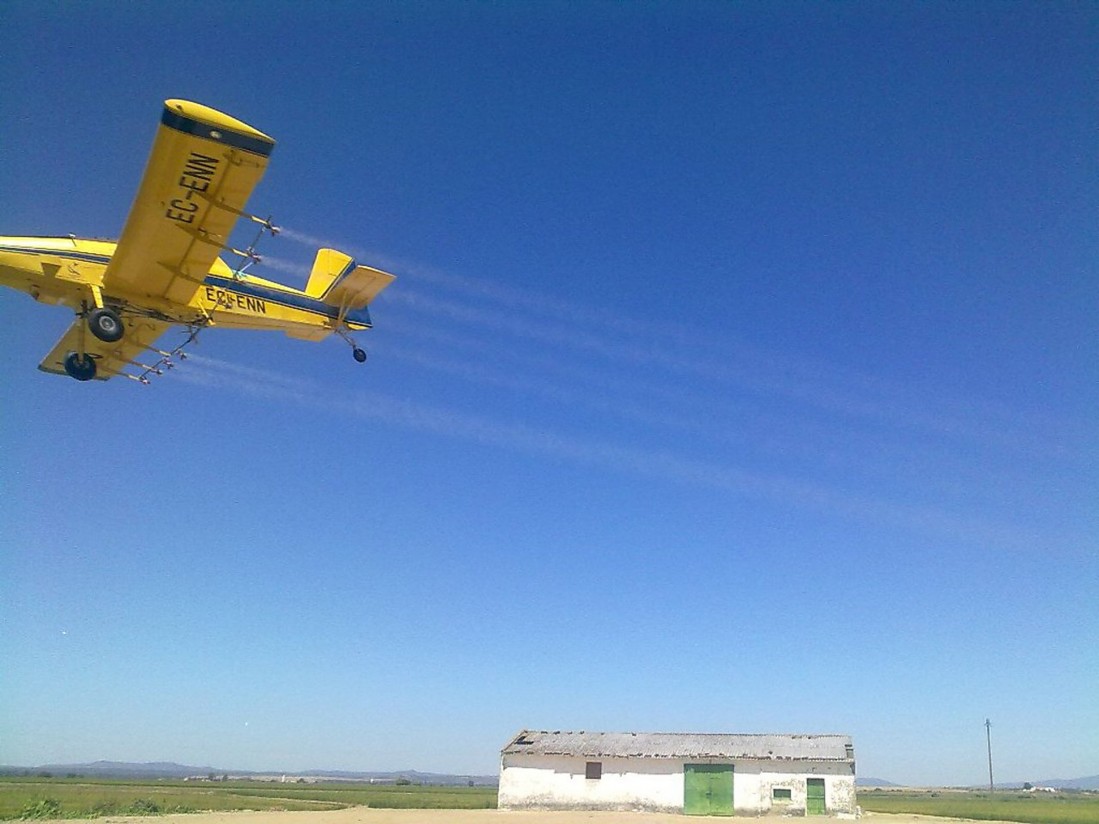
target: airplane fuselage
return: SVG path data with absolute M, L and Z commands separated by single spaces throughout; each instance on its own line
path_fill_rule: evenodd
M 209 325 L 253 329 L 282 330 L 295 337 L 321 339 L 340 326 L 356 331 L 371 326 L 367 307 L 354 310 L 341 319 L 337 308 L 294 288 L 251 275 L 235 272 L 219 257 L 185 304 L 162 296 L 129 291 L 100 292 L 103 303 L 118 310 L 123 317 L 138 315 L 186 325 Z M 64 305 L 78 312 L 94 303 L 94 297 L 104 284 L 104 274 L 117 246 L 114 241 L 60 237 L 0 237 L 0 285 L 17 289 L 44 303 Z

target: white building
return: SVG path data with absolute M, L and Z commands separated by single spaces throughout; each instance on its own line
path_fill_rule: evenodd
M 502 749 L 498 804 L 501 809 L 591 809 L 666 811 L 705 815 L 809 814 L 852 815 L 856 812 L 854 751 L 849 735 L 786 735 L 554 732 L 523 731 Z

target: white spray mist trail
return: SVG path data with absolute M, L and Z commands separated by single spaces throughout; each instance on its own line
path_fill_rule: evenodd
M 560 401 L 577 392 L 578 384 L 596 385 L 592 395 L 608 397 L 608 388 L 615 386 L 614 399 L 586 403 L 610 416 L 657 425 L 677 422 L 681 428 L 726 444 L 732 440 L 716 423 L 734 421 L 742 438 L 784 457 L 816 455 L 861 474 L 882 475 L 881 463 L 889 456 L 909 464 L 921 462 L 947 485 L 957 485 L 974 470 L 953 458 L 957 452 L 980 453 L 1003 468 L 1010 454 L 1063 464 L 1062 449 L 1052 448 L 1049 433 L 1065 423 L 1038 421 L 1023 412 L 917 393 L 908 387 L 809 358 L 765 351 L 705 330 L 645 322 L 603 309 L 372 254 L 358 247 L 285 227 L 281 235 L 308 248 L 332 247 L 397 273 L 403 282 L 385 296 L 391 307 L 405 310 L 393 318 L 393 328 L 429 338 L 453 329 L 447 353 L 464 350 L 491 354 L 474 355 L 481 368 L 468 371 L 425 350 L 410 356 L 422 367 L 444 371 L 514 392 Z M 523 353 L 542 361 L 543 367 L 523 370 L 529 379 L 520 381 L 504 362 Z M 656 397 L 673 406 L 653 415 Z M 1070 431 L 1061 438 L 1076 440 Z
M 520 290 L 479 278 L 449 274 L 435 268 L 371 253 L 360 248 L 283 227 L 282 235 L 305 246 L 337 248 L 358 259 L 371 259 L 408 277 L 455 292 L 457 302 L 405 288 L 396 291 L 389 299 L 404 302 L 418 311 L 447 317 L 466 325 L 467 331 L 488 328 L 556 346 L 568 346 L 626 362 L 661 367 L 715 381 L 744 385 L 769 393 L 776 393 L 852 416 L 895 421 L 909 427 L 954 432 L 967 428 L 964 420 L 912 409 L 912 396 L 904 387 L 812 359 L 765 351 L 706 330 L 661 322 L 656 332 L 652 322 L 534 292 Z M 990 407 L 979 411 L 990 417 L 1009 418 L 1022 425 L 1018 411 Z M 505 312 L 484 307 L 483 300 L 498 304 Z M 975 404 L 967 403 L 964 410 L 971 415 Z M 542 319 L 523 316 L 520 312 L 532 312 Z
M 442 298 L 406 288 L 392 293 L 390 300 L 420 314 L 459 324 L 468 342 L 495 336 L 497 348 L 501 348 L 501 337 L 525 340 L 547 350 L 573 350 L 584 354 L 583 363 L 596 356 L 605 364 L 643 370 L 630 380 L 649 384 L 660 394 L 669 385 L 687 387 L 686 381 L 698 380 L 708 387 L 727 387 L 740 397 L 777 399 L 801 411 L 801 416 L 839 418 L 849 423 L 861 421 L 863 426 L 921 433 L 939 440 L 1043 457 L 1049 446 L 1038 433 L 1049 430 L 1018 411 L 937 401 L 916 395 L 905 387 L 853 376 L 828 365 L 752 352 L 740 347 L 723 347 L 720 341 L 687 349 L 669 346 L 656 334 L 622 337 L 597 327 L 573 325 L 568 314 L 547 322 L 512 311 L 505 312 L 460 300 Z M 695 396 L 697 405 L 708 404 L 712 391 Z M 578 359 L 566 354 L 557 360 L 568 363 Z
M 393 261 L 380 254 L 373 253 L 355 245 L 298 231 L 282 225 L 279 236 L 308 249 L 314 254 L 321 248 L 328 248 L 337 250 L 351 256 L 358 263 L 392 269 L 395 265 Z M 401 274 L 407 274 L 407 269 L 401 269 Z M 305 267 L 305 276 L 308 276 L 308 267 Z M 268 258 L 264 256 L 264 263 Z M 302 271 L 300 266 L 297 271 Z
M 647 449 L 569 435 L 520 423 L 503 421 L 451 409 L 440 408 L 362 390 L 334 390 L 318 382 L 203 356 L 191 355 L 198 370 L 180 370 L 180 378 L 194 384 L 296 405 L 349 419 L 359 419 L 524 454 L 533 454 L 649 479 L 665 480 L 680 484 L 705 487 L 742 498 L 792 503 L 802 508 L 842 514 L 858 520 L 894 525 L 922 533 L 969 540 L 999 549 L 1022 550 L 1043 544 L 1042 536 L 1013 525 L 956 516 L 932 506 L 894 503 L 780 475 L 750 471 L 725 463 L 688 457 L 672 449 Z
M 774 398 L 802 409 L 804 414 L 835 416 L 867 426 L 921 433 L 945 442 L 1044 459 L 1071 456 L 1075 450 L 1050 445 L 1049 432 L 1060 430 L 1060 440 L 1080 442 L 1082 427 L 1070 421 L 1048 420 L 1042 415 L 973 400 L 960 401 L 847 369 L 812 357 L 801 357 L 764 351 L 703 330 L 667 330 L 625 318 L 614 324 L 583 322 L 584 311 L 557 311 L 547 321 L 524 313 L 531 300 L 516 301 L 502 310 L 477 302 L 470 294 L 441 296 L 405 286 L 389 298 L 415 312 L 461 325 L 466 338 L 511 336 L 544 347 L 569 349 L 600 357 L 605 363 L 642 368 L 639 378 L 655 385 L 693 379 L 759 398 Z
M 286 275 L 292 276 L 292 280 L 296 283 L 304 284 L 307 280 L 309 275 L 309 268 L 308 264 L 304 264 L 271 255 L 266 253 L 261 256 L 261 266 L 265 268 L 269 268 Z
M 321 248 L 333 248 L 346 253 L 357 259 L 368 256 L 364 251 L 353 246 L 299 231 L 281 225 L 279 236 L 315 251 Z

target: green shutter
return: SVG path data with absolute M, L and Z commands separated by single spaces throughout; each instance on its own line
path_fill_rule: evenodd
M 684 769 L 684 813 L 691 815 L 733 815 L 733 766 L 729 764 L 685 764 Z
M 825 788 L 825 783 L 824 779 L 818 778 L 809 778 L 807 781 L 807 790 L 806 815 L 824 815 L 826 811 Z
M 684 768 L 684 813 L 690 815 L 707 815 L 709 810 L 708 792 L 709 786 L 708 776 L 699 769 L 700 765 L 686 764 Z

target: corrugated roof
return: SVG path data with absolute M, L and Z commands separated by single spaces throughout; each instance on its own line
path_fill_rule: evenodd
M 524 730 L 503 748 L 502 755 L 523 754 L 579 756 L 596 758 L 633 757 L 658 759 L 673 758 L 742 758 L 764 760 L 820 760 L 853 761 L 852 738 L 846 735 L 779 734 L 641 733 L 542 731 Z

